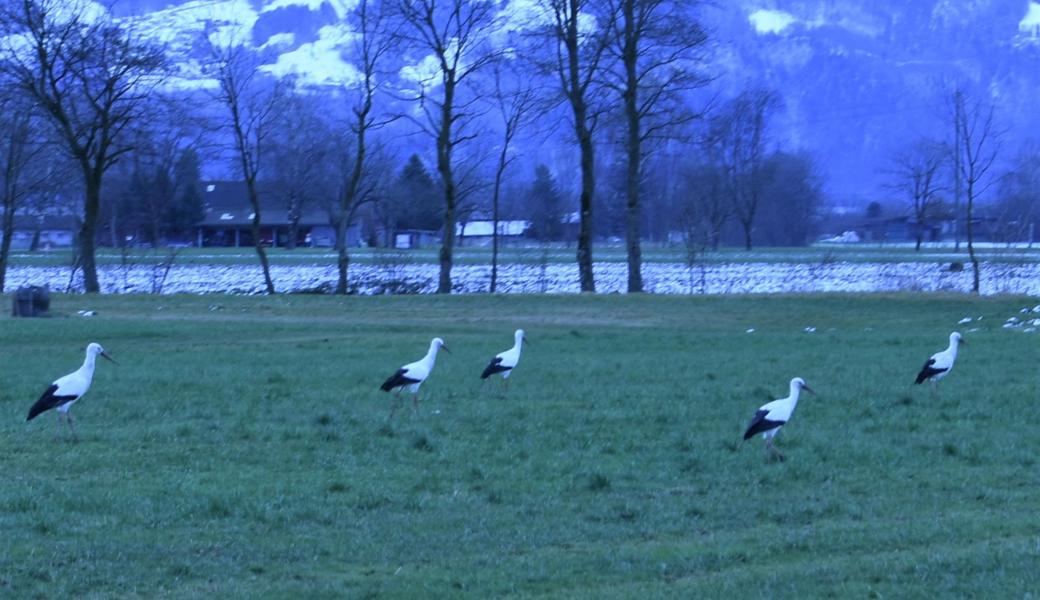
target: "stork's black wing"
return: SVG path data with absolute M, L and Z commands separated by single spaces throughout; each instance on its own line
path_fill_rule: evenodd
M 770 412 L 766 410 L 758 410 L 748 427 L 743 437 L 745 441 L 760 433 L 774 429 L 782 425 L 787 421 L 775 421 L 767 419 L 766 415 Z
M 930 358 L 923 366 L 916 379 L 914 384 L 920 384 L 934 376 L 949 370 L 945 368 L 936 368 L 933 366 L 935 362 L 935 358 Z
M 60 406 L 77 399 L 79 396 L 71 395 L 56 395 L 58 388 L 57 384 L 52 384 L 31 407 L 26 420 L 30 421 L 38 415 L 46 411 Z
M 419 383 L 419 380 L 410 378 L 405 375 L 408 370 L 402 368 L 397 371 L 382 384 L 380 389 L 388 392 L 397 387 L 418 383 Z
M 496 356 L 487 366 L 484 370 L 481 376 L 481 379 L 485 379 L 494 374 L 511 370 L 512 367 L 503 366 L 501 357 Z

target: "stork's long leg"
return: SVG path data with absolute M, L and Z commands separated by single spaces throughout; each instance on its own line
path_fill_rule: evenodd
M 62 429 L 61 424 L 62 426 L 63 413 L 59 411 L 57 413 L 55 436 L 56 439 L 60 439 Z
M 419 392 L 415 392 L 413 395 L 413 410 L 414 412 L 418 412 L 419 404 Z
M 78 441 L 78 435 L 74 426 L 74 420 L 71 414 L 67 412 L 65 415 L 66 419 L 66 422 L 68 425 L 72 434 L 72 441 Z

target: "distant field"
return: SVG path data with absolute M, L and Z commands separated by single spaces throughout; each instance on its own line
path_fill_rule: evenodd
M 880 296 L 667 297 L 593 296 L 320 297 L 56 296 L 54 319 L 2 320 L 0 448 L 5 483 L 0 489 L 0 597 L 242 597 L 682 597 L 1028 597 L 1040 592 L 1036 574 L 1040 558 L 1040 438 L 1036 433 L 1038 338 L 999 326 L 1030 300 L 935 294 Z M 82 441 L 56 443 L 51 412 L 26 425 L 24 413 L 51 379 L 76 367 L 87 341 L 101 341 L 121 364 L 100 363 L 95 387 L 75 408 Z M 420 411 L 387 423 L 388 397 L 376 388 L 400 364 L 420 357 L 434 334 L 444 337 L 454 354 L 440 356 Z M 747 420 L 761 403 L 786 393 L 789 378 L 803 376 L 821 395 L 805 398 L 778 441 L 788 462 L 765 462 L 761 440 L 739 441 Z M 924 358 L 944 346 L 949 333 L 963 316 L 983 317 L 961 329 L 969 343 L 937 398 L 909 385 Z M 506 398 L 476 377 L 490 356 L 510 345 L 513 328 L 525 327 L 531 340 Z M 74 316 L 80 308 L 99 312 L 93 319 Z
M 750 251 L 732 248 L 696 254 L 696 260 L 707 262 L 776 262 L 815 263 L 840 261 L 855 262 L 950 262 L 967 260 L 966 247 L 959 254 L 950 246 L 929 246 L 918 252 L 910 245 L 840 245 L 835 244 L 798 248 L 763 248 Z M 363 264 L 437 263 L 439 248 L 430 247 L 411 250 L 368 248 L 351 249 L 351 261 Z M 253 263 L 258 259 L 252 248 L 190 248 L 177 251 L 175 264 L 232 264 Z M 548 248 L 507 247 L 501 250 L 500 262 L 508 264 L 572 263 L 575 259 L 574 247 L 555 246 Z M 336 256 L 333 250 L 302 248 L 291 251 L 280 248 L 267 250 L 272 264 L 335 264 Z M 98 251 L 98 262 L 103 265 L 134 264 L 148 264 L 168 260 L 169 250 L 133 249 L 124 254 L 119 251 L 105 248 Z M 1001 245 L 983 245 L 976 251 L 982 260 L 1013 263 L 1040 261 L 1040 245 L 1032 248 Z M 13 252 L 11 265 L 50 266 L 71 264 L 72 251 L 64 249 L 38 252 Z M 683 263 L 689 260 L 684 246 L 663 246 L 646 244 L 643 249 L 643 261 L 654 263 Z M 456 264 L 488 264 L 491 259 L 491 249 L 482 247 L 463 247 L 455 249 Z M 599 262 L 626 262 L 624 245 L 595 245 L 593 258 Z

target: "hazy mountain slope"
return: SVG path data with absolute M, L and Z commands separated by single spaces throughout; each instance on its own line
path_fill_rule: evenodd
M 1040 4 L 1026 0 L 931 0 L 862 2 L 850 0 L 735 0 L 716 4 L 704 12 L 715 34 L 714 72 L 719 76 L 717 85 L 723 94 L 733 94 L 748 86 L 768 86 L 782 93 L 785 108 L 775 122 L 774 144 L 811 150 L 819 159 L 831 192 L 841 201 L 853 201 L 877 194 L 878 171 L 886 166 L 887 157 L 917 135 L 944 136 L 948 130 L 943 99 L 952 82 L 962 82 L 995 99 L 1002 123 L 1009 130 L 1007 146 L 1013 149 L 1032 132 L 1040 131 L 1040 112 L 1034 109 L 1040 94 Z M 121 16 L 131 17 L 146 34 L 166 42 L 184 77 L 181 85 L 190 86 L 198 79 L 203 37 L 216 31 L 237 36 L 258 49 L 267 70 L 279 75 L 296 73 L 304 86 L 339 85 L 355 74 L 339 57 L 352 31 L 341 19 L 354 4 L 347 0 L 138 0 L 118 5 Z M 1025 19 L 1032 13 L 1038 22 L 1034 30 Z

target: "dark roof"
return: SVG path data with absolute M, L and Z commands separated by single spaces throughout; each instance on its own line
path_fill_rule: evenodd
M 238 227 L 251 225 L 253 210 L 250 203 L 245 183 L 238 181 L 201 181 L 199 187 L 203 200 L 205 215 L 199 225 L 214 227 Z M 261 224 L 265 226 L 284 226 L 289 224 L 288 217 L 287 200 L 270 184 L 258 183 L 258 191 L 261 210 Z M 306 206 L 301 217 L 300 224 L 309 226 L 330 224 L 330 218 L 327 211 L 313 205 Z

